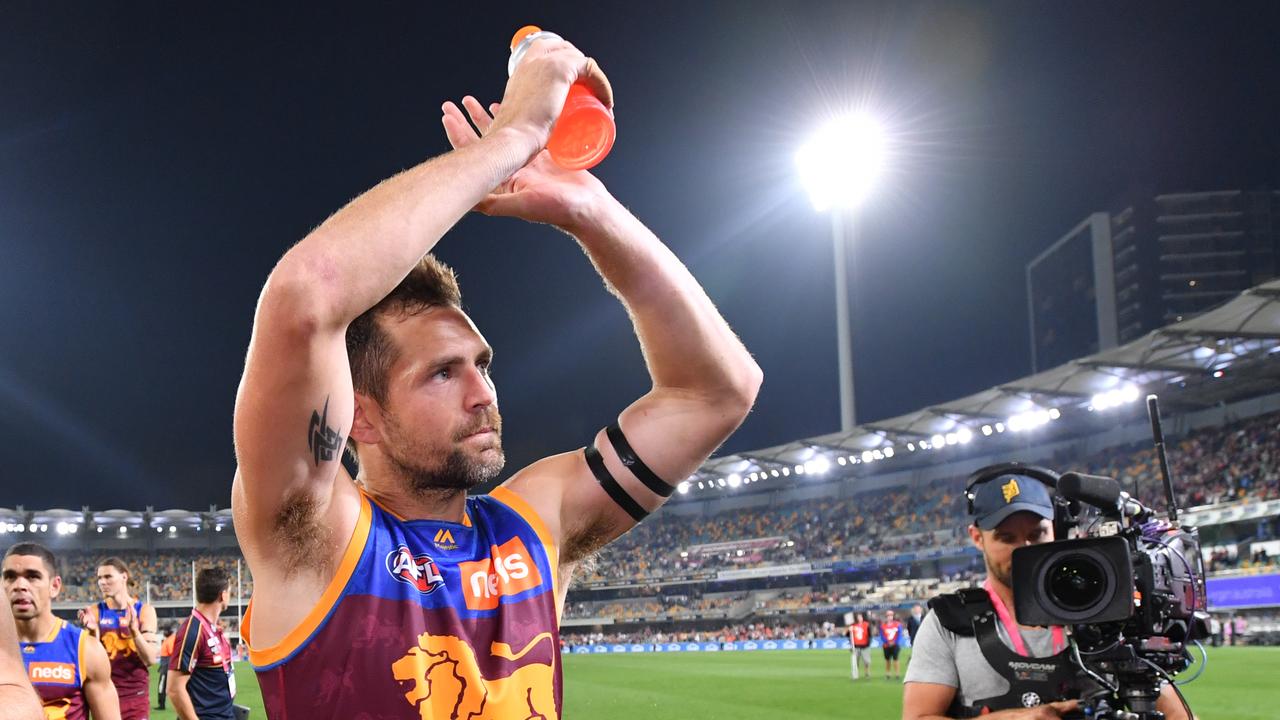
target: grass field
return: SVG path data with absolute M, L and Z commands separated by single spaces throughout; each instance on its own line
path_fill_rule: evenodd
M 704 654 L 565 655 L 565 717 L 574 720 L 693 720 L 820 719 L 824 718 L 895 719 L 901 716 L 901 684 L 884 680 L 882 674 L 855 683 L 849 680 L 849 653 L 845 651 L 765 651 Z M 1280 716 L 1280 694 L 1273 683 L 1280 664 L 1280 648 L 1251 648 L 1211 648 L 1210 663 L 1200 679 L 1183 689 L 1199 720 L 1273 720 Z M 259 688 L 247 663 L 237 665 L 238 702 L 254 708 L 251 718 L 263 720 Z M 156 711 L 151 717 L 162 720 L 175 717 L 171 711 Z

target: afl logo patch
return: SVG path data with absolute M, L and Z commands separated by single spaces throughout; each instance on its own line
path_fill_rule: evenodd
M 401 545 L 387 555 L 386 562 L 387 570 L 395 579 L 415 587 L 420 593 L 429 594 L 444 584 L 444 580 L 435 561 L 429 556 L 424 554 L 415 556 L 405 545 Z
M 1040 696 L 1034 692 L 1028 692 L 1023 694 L 1021 699 L 1024 707 L 1029 708 L 1040 706 L 1042 702 Z

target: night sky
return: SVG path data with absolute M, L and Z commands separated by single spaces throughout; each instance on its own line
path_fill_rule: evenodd
M 220 3 L 48 3 L 6 2 L 0 18 L 0 419 L 6 449 L 0 507 L 226 507 L 232 473 L 231 412 L 257 294 L 276 258 L 330 213 L 377 181 L 448 149 L 439 121 L 441 102 L 470 93 L 489 103 L 502 95 L 510 34 L 526 22 L 555 30 L 598 59 L 616 89 L 618 142 L 597 175 L 687 263 L 764 369 L 766 379 L 756 410 L 723 450 L 748 450 L 839 429 L 829 219 L 814 212 L 795 179 L 793 155 L 807 133 L 844 108 L 865 104 L 883 118 L 896 148 L 891 172 L 861 212 L 852 273 L 859 420 L 882 419 L 1026 375 L 1029 368 L 1023 265 L 1091 211 L 1114 209 L 1129 194 L 1280 185 L 1280 3 L 751 3 L 743 2 L 530 4 L 526 12 L 423 1 L 330 11 Z M 551 229 L 471 215 L 436 248 L 459 272 L 466 306 L 494 349 L 510 472 L 544 455 L 580 446 L 649 385 L 622 308 L 607 293 L 574 242 Z

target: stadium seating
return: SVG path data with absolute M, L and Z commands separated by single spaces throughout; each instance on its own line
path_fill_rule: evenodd
M 642 582 L 667 575 L 795 562 L 813 562 L 943 547 L 959 548 L 967 544 L 960 477 L 905 492 L 897 488 L 872 491 L 851 498 L 812 500 L 703 516 L 694 522 L 684 515 L 660 514 L 637 528 L 602 553 L 594 569 L 576 579 L 583 584 Z M 1170 459 L 1184 507 L 1240 500 L 1280 499 L 1280 413 L 1271 413 L 1220 427 L 1193 431 L 1170 446 Z M 631 618 L 711 616 L 741 607 L 778 610 L 848 603 L 885 604 L 921 597 L 928 587 L 906 591 L 882 582 L 872 587 L 837 586 L 775 592 L 771 595 L 703 593 L 698 586 L 642 597 L 595 599 L 572 598 L 565 618 Z M 190 597 L 191 563 L 223 566 L 234 573 L 237 554 L 164 550 L 155 553 L 127 552 L 119 554 L 130 566 L 139 596 L 150 582 L 151 600 L 183 600 Z M 1155 493 L 1158 471 L 1153 452 L 1145 446 L 1112 449 L 1090 458 L 1054 457 L 1043 461 L 1060 469 L 1077 469 L 1116 477 L 1130 487 L 1137 477 Z M 103 553 L 77 552 L 63 555 L 65 591 L 59 600 L 85 602 L 98 599 L 93 575 Z M 1217 552 L 1205 558 L 1212 570 L 1269 567 L 1276 561 L 1264 555 L 1240 558 Z M 760 539 L 748 548 L 706 553 L 701 545 Z M 252 593 L 252 579 L 245 566 L 242 573 L 245 597 Z

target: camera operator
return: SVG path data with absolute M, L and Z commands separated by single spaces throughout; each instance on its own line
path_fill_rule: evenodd
M 1012 553 L 1018 547 L 1054 541 L 1054 505 L 1048 488 L 1040 481 L 1022 474 L 999 474 L 971 487 L 970 506 L 972 522 L 968 529 L 973 545 L 983 554 L 988 576 L 981 589 L 973 588 L 935 598 L 914 642 L 913 656 L 905 677 L 902 720 L 977 717 L 1036 720 L 1069 717 L 1077 707 L 1076 697 L 1064 696 L 1059 688 L 1074 686 L 1076 679 L 1063 627 L 1026 627 L 1017 623 L 1012 587 Z M 1156 707 L 1170 720 L 1189 720 L 1171 687 L 1163 687 Z M 1033 663 L 1020 658 L 1042 659 Z

